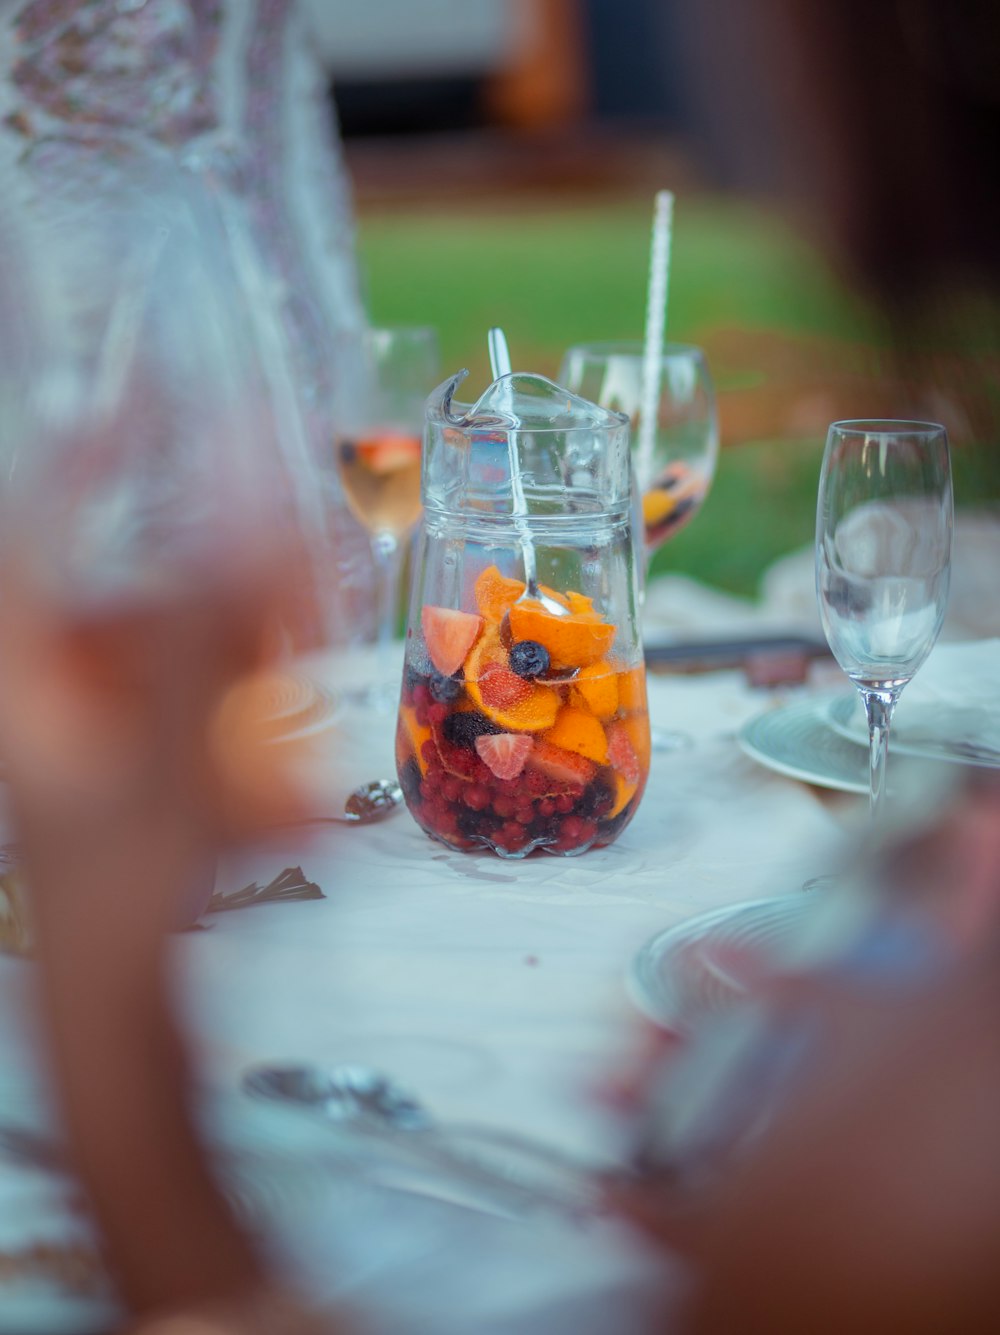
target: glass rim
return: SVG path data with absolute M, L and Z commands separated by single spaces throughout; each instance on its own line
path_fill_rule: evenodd
M 597 358 L 615 356 L 644 358 L 645 352 L 645 343 L 640 339 L 628 339 L 624 340 L 604 340 L 581 342 L 569 345 L 563 353 L 563 360 L 576 352 Z M 662 346 L 661 359 L 674 355 L 695 354 L 704 359 L 705 351 L 701 346 L 683 342 L 675 342 L 667 340 Z
M 467 436 L 472 434 L 514 436 L 544 436 L 551 435 L 574 436 L 581 433 L 595 435 L 628 430 L 630 424 L 627 415 L 608 408 L 608 413 L 620 420 L 604 425 L 588 425 L 556 427 L 509 426 L 498 421 L 494 426 L 486 424 L 464 427 L 448 421 L 441 415 L 426 413 L 424 421 L 425 432 L 431 428 L 437 431 L 450 429 Z M 507 443 L 498 441 L 485 443 Z
M 916 419 L 881 419 L 845 419 L 831 423 L 828 429 L 828 435 L 836 431 L 846 434 L 861 435 L 948 435 L 944 424 Z

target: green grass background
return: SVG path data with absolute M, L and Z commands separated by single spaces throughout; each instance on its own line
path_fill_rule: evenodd
M 642 337 L 648 260 L 650 209 L 648 199 L 547 204 L 514 196 L 491 206 L 482 200 L 470 207 L 400 207 L 361 214 L 358 226 L 359 255 L 369 315 L 374 324 L 432 324 L 439 330 L 445 371 L 470 368 L 469 398 L 489 381 L 485 333 L 495 323 L 505 328 L 515 366 L 555 376 L 563 350 L 574 341 Z M 720 326 L 761 328 L 879 342 L 878 326 L 864 307 L 839 283 L 816 249 L 778 215 L 738 200 L 708 198 L 684 202 L 676 211 L 668 320 L 669 338 L 698 343 L 706 330 Z M 762 570 L 779 555 L 812 541 L 822 440 L 754 442 L 723 450 L 713 488 L 700 516 L 657 555 L 653 571 L 676 569 L 735 592 L 754 593 Z

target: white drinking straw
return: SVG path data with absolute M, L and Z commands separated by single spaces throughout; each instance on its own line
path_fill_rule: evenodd
M 651 481 L 657 420 L 666 314 L 674 196 L 672 192 L 665 190 L 656 193 L 652 234 L 643 359 L 639 427 L 639 443 L 636 460 L 636 469 L 640 490 L 645 489 Z
M 488 345 L 491 368 L 494 379 L 511 374 L 512 366 L 506 338 L 502 329 L 498 327 L 494 327 L 489 330 L 488 337 Z

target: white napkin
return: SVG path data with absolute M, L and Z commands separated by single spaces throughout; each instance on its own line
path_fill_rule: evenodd
M 948 751 L 971 759 L 977 752 L 986 760 L 992 751 L 1000 765 L 1000 638 L 938 644 L 912 681 L 903 689 L 893 722 L 893 731 L 898 744 Z M 853 731 L 858 740 L 867 740 L 860 702 L 854 716 Z

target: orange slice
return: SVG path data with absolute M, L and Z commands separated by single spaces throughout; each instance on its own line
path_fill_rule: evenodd
M 408 739 L 422 776 L 427 773 L 427 763 L 422 754 L 423 743 L 432 737 L 431 727 L 417 723 L 416 712 L 411 706 L 402 705 L 399 712 L 399 730 L 397 736 L 397 760 L 402 768 L 408 757 L 406 753 L 406 742 Z
M 467 693 L 483 713 L 507 732 L 541 732 L 553 726 L 561 704 L 561 698 L 555 690 L 538 684 L 525 683 L 526 690 L 521 698 L 515 697 L 500 703 L 491 691 L 491 669 L 507 667 L 507 653 L 501 641 L 498 626 L 490 622 L 466 659 L 464 670 Z M 483 693 L 484 682 L 486 689 L 486 699 Z
M 571 612 L 576 613 L 594 613 L 593 602 L 591 598 L 574 591 L 568 591 L 566 595 L 566 602 Z
M 601 724 L 589 711 L 567 704 L 560 711 L 553 726 L 545 734 L 543 740 L 564 750 L 573 752 L 599 764 L 607 763 L 608 756 L 607 738 Z
M 570 691 L 570 703 L 585 709 L 603 722 L 609 719 L 617 712 L 619 701 L 619 688 L 617 675 L 608 660 L 602 660 L 596 663 L 580 669 L 573 681 Z
M 475 582 L 474 593 L 477 607 L 481 615 L 488 620 L 499 622 L 525 590 L 525 585 L 522 581 L 502 575 L 496 565 L 492 565 L 481 572 Z
M 548 613 L 534 599 L 513 604 L 509 613 L 510 630 L 514 640 L 531 640 L 541 644 L 548 650 L 553 668 L 584 667 L 597 662 L 607 655 L 616 634 L 616 627 L 601 620 L 597 613 L 571 613 L 563 617 L 555 617 Z
M 648 771 L 651 757 L 651 747 L 649 722 L 647 713 L 643 712 L 631 715 L 616 725 L 625 731 L 641 767 L 644 772 Z
M 620 708 L 625 711 L 646 711 L 646 691 L 645 670 L 644 665 L 640 665 L 619 673 L 618 681 L 619 701 Z
M 621 775 L 617 773 L 614 775 L 616 788 L 614 804 L 608 813 L 607 819 L 612 819 L 622 811 L 635 794 L 639 785 L 639 781 L 628 781 Z

